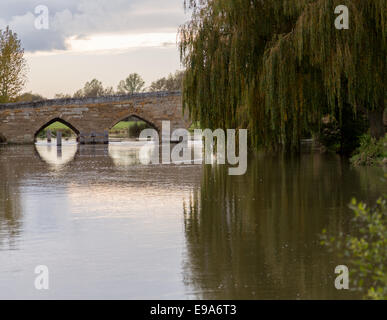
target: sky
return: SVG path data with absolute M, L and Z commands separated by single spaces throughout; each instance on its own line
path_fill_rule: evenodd
M 97 78 L 106 86 L 117 87 L 119 81 L 126 78 L 130 73 L 138 72 L 144 79 L 148 87 L 153 81 L 182 69 L 176 40 L 178 27 L 189 19 L 188 15 L 184 12 L 184 0 L 20 0 L 0 0 L 0 29 L 4 29 L 7 25 L 18 34 L 23 46 L 28 66 L 28 81 L 24 91 L 37 93 L 51 99 L 56 93 L 67 93 L 72 94 L 93 78 Z

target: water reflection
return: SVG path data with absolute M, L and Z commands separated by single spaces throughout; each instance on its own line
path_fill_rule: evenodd
M 74 160 L 76 154 L 78 150 L 78 145 L 76 142 L 70 143 L 65 143 L 61 146 L 57 146 L 54 144 L 40 142 L 35 145 L 37 153 L 43 161 L 55 168 L 59 168 Z
M 115 165 L 120 166 L 126 167 L 127 166 L 138 165 L 145 162 L 149 162 L 155 154 L 157 154 L 159 148 L 158 145 L 152 142 L 138 142 L 130 141 L 128 142 L 110 143 L 109 148 L 109 155 L 112 159 Z
M 348 221 L 351 215 L 347 206 L 352 196 L 371 201 L 381 194 L 382 190 L 386 191 L 386 187 L 381 181 L 372 193 L 366 186 L 377 183 L 359 174 L 359 170 L 352 169 L 337 156 L 323 156 L 318 155 L 304 155 L 299 158 L 270 157 L 261 155 L 250 161 L 247 175 L 242 177 L 232 177 L 227 175 L 226 169 L 221 167 L 205 168 L 201 184 L 192 194 L 189 202 L 185 203 L 184 215 L 187 244 L 186 276 L 185 282 L 198 297 L 208 299 L 307 299 L 358 298 L 356 293 L 343 293 L 336 290 L 333 285 L 335 266 L 346 263 L 330 255 L 324 248 L 320 247 L 318 235 L 324 227 L 334 233 L 354 231 L 348 229 Z M 380 169 L 367 169 L 380 176 Z
M 13 169 L 12 164 L 2 161 L 1 160 L 4 149 L 0 147 L 0 224 L 0 251 L 5 249 L 12 250 L 16 248 L 19 237 L 21 233 L 22 225 L 22 212 L 20 204 L 20 200 L 18 187 L 18 182 L 13 179 L 15 172 Z
M 17 188 L 9 184 L 5 183 L 0 183 L 0 250 L 3 250 L 3 248 L 14 249 L 16 248 L 18 238 L 21 232 L 22 225 L 21 220 L 21 211 L 20 206 L 19 197 L 17 193 Z M 2 169 L 0 167 L 0 172 Z
M 181 257 L 183 253 L 184 237 L 181 227 L 182 199 L 188 198 L 193 186 L 198 184 L 201 176 L 201 166 L 182 167 L 165 165 L 155 166 L 134 165 L 128 166 L 116 165 L 109 155 L 110 146 L 79 146 L 73 160 L 58 168 L 55 164 L 46 162 L 33 146 L 8 146 L 1 149 L 0 164 L 0 176 L 1 204 L 9 199 L 20 206 L 7 206 L 1 213 L 1 237 L 3 245 L 12 239 L 13 233 L 18 240 L 12 249 L 15 253 L 10 257 L 10 246 L 0 246 L 0 298 L 142 298 L 180 298 L 185 296 L 185 289 L 181 277 Z M 42 264 L 49 266 L 55 289 L 43 294 L 33 288 L 34 267 Z M 73 159 L 65 153 L 71 149 L 62 147 L 62 158 Z M 48 151 L 48 146 L 39 149 L 43 154 Z M 11 184 L 13 189 L 6 188 Z
M 299 159 L 260 155 L 250 158 L 247 175 L 241 177 L 229 176 L 225 166 L 169 165 L 140 165 L 140 143 L 112 144 L 108 146 L 100 145 L 89 146 L 63 145 L 60 153 L 56 147 L 47 145 L 0 147 L 0 298 L 108 298 L 173 299 L 196 298 L 222 299 L 311 298 L 348 298 L 357 296 L 347 292 L 338 292 L 333 288 L 334 267 L 345 262 L 339 261 L 320 247 L 317 235 L 324 228 L 337 232 L 350 232 L 348 221 L 351 214 L 346 205 L 352 196 L 371 202 L 387 189 L 380 178 L 383 170 L 376 168 L 353 169 L 338 157 L 304 153 Z M 45 263 L 52 270 L 55 289 L 42 296 L 31 286 L 34 266 Z M 148 154 L 152 155 L 154 146 L 149 145 Z
M 162 164 L 163 154 L 170 154 L 170 150 L 174 148 L 174 144 L 169 146 L 161 145 L 152 141 L 136 141 L 112 142 L 108 145 L 79 145 L 75 140 L 64 143 L 63 146 L 58 146 L 54 143 L 48 143 L 44 141 L 40 141 L 35 145 L 36 151 L 40 158 L 48 164 L 55 168 L 59 169 L 73 161 L 78 156 L 86 156 L 90 155 L 95 156 L 100 155 L 104 156 L 109 155 L 113 162 L 118 167 L 125 167 L 147 163 L 154 163 L 151 161 L 156 160 Z M 202 150 L 202 143 L 197 141 L 190 141 L 188 145 L 191 151 L 191 162 L 202 159 L 195 159 L 196 155 L 201 153 L 196 150 Z

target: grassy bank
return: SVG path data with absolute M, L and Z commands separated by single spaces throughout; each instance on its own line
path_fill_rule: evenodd
M 57 131 L 61 131 L 64 138 L 75 137 L 75 133 L 68 127 L 62 123 L 60 122 L 55 122 L 47 127 L 41 131 L 39 133 L 37 137 L 41 139 L 45 139 L 47 136 L 47 132 L 49 129 L 52 133 L 52 136 L 55 137 Z
M 109 135 L 116 138 L 138 138 L 142 130 L 143 130 L 150 127 L 146 122 L 140 121 L 122 121 L 117 124 L 110 130 Z

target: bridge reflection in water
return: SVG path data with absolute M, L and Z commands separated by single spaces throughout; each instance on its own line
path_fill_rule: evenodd
M 51 143 L 41 140 L 35 144 L 36 151 L 40 159 L 55 168 L 60 168 L 76 160 L 77 157 L 98 156 L 109 156 L 111 160 L 116 166 L 121 167 L 136 165 L 140 165 L 144 163 L 151 163 L 151 159 L 155 159 L 155 155 L 159 154 L 159 162 L 162 163 L 162 152 L 169 152 L 163 146 L 159 146 L 159 144 L 148 141 L 136 141 L 112 142 L 108 145 L 79 145 L 75 139 L 63 142 L 62 146 L 57 146 L 55 141 Z M 193 156 L 199 154 L 203 147 L 201 142 L 195 141 L 190 141 L 189 144 Z M 196 158 L 192 157 L 192 164 Z
M 62 146 L 58 146 L 48 143 L 42 142 L 38 142 L 35 146 L 37 152 L 41 159 L 51 166 L 56 167 L 61 167 L 74 160 L 75 157 L 78 150 L 78 145 L 76 141 L 71 142 L 65 142 Z

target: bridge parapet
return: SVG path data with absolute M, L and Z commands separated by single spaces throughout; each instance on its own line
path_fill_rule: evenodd
M 75 98 L 71 98 L 49 99 L 31 102 L 20 102 L 14 103 L 0 104 L 0 110 L 24 109 L 31 108 L 39 108 L 51 106 L 70 106 L 79 105 L 77 106 L 98 104 L 113 103 L 128 101 L 132 101 L 157 98 L 161 98 L 175 96 L 181 96 L 181 91 L 162 91 L 160 92 L 152 92 L 136 93 L 128 95 L 114 95 L 95 97 Z

